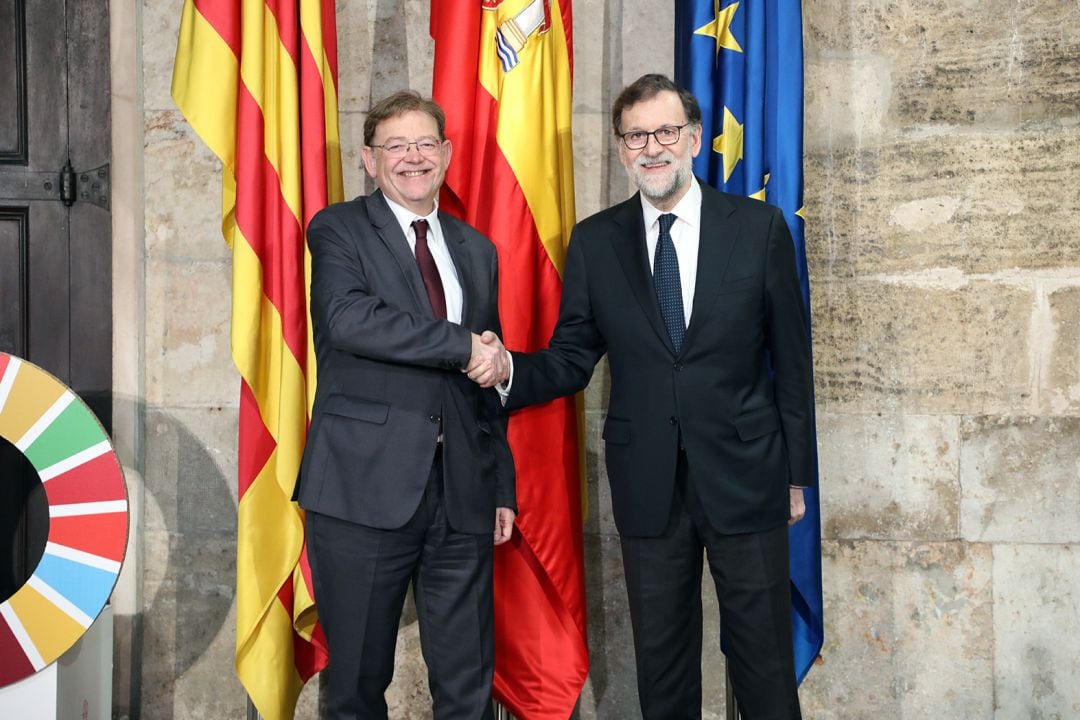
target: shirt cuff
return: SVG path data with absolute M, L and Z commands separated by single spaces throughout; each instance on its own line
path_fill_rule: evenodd
M 505 406 L 512 386 L 514 369 L 512 352 L 506 351 L 507 359 L 509 367 L 509 374 L 506 382 L 497 384 L 494 386 L 498 394 L 503 405 Z

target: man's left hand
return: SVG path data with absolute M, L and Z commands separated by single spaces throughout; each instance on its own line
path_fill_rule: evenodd
M 494 543 L 496 546 L 508 541 L 511 537 L 516 514 L 512 509 L 504 507 L 497 507 L 496 512 L 494 538 Z
M 799 487 L 790 487 L 790 507 L 789 526 L 794 524 L 804 517 L 806 510 L 803 488 Z

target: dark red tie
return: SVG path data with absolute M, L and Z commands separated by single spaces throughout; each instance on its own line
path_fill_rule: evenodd
M 436 265 L 427 243 L 428 222 L 422 219 L 411 223 L 415 233 L 415 254 L 432 309 L 436 317 L 446 319 L 447 315 L 444 288 Z

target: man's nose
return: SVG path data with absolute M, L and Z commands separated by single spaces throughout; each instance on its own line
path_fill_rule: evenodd
M 656 137 L 654 133 L 648 133 L 646 144 L 642 149 L 643 153 L 653 156 L 666 150 L 666 146 L 662 145 Z

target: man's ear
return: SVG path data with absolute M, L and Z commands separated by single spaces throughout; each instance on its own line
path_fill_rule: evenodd
M 452 155 L 452 144 L 450 140 L 446 138 L 443 151 L 444 157 L 444 170 L 449 167 Z
M 613 138 L 616 148 L 617 155 L 620 162 L 624 168 L 629 168 L 634 164 L 630 158 L 629 153 L 621 137 L 616 134 Z
M 375 149 L 365 145 L 362 148 L 362 154 L 363 166 L 370 177 L 375 178 L 376 176 L 376 170 Z

